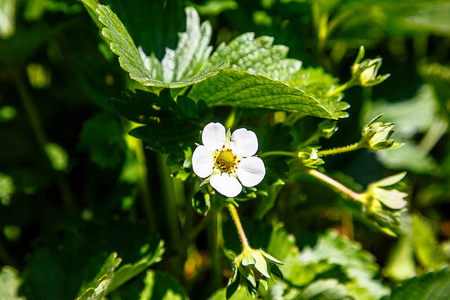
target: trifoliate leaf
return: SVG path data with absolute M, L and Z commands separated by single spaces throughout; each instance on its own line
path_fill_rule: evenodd
M 188 86 L 202 81 L 211 76 L 215 75 L 221 69 L 226 67 L 226 64 L 215 65 L 207 69 L 202 69 L 202 65 L 206 62 L 212 49 L 209 45 L 211 34 L 211 26 L 207 21 L 200 25 L 199 17 L 194 8 L 186 7 L 186 15 L 187 19 L 185 32 L 179 34 L 178 44 L 175 50 L 166 47 L 166 54 L 160 62 L 154 53 L 146 53 L 142 47 L 136 46 L 135 42 L 118 16 L 112 11 L 110 7 L 99 4 L 95 10 L 99 20 L 102 25 L 102 34 L 109 40 L 111 49 L 118 56 L 121 67 L 128 72 L 131 78 L 146 86 L 151 86 L 159 88 L 178 88 Z M 87 0 L 84 1 L 91 9 L 92 3 Z
M 203 100 L 210 106 L 225 105 L 248 108 L 262 108 L 302 113 L 308 115 L 325 118 L 333 118 L 335 117 L 315 99 L 299 89 L 287 86 L 281 82 L 273 80 L 261 75 L 253 75 L 245 71 L 239 71 L 230 69 L 220 71 L 218 75 L 212 77 L 200 84 L 195 85 L 188 96 L 195 100 Z

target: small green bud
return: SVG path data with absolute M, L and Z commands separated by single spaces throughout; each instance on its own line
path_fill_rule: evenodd
M 394 132 L 394 123 L 389 123 L 377 122 L 378 119 L 382 117 L 382 114 L 376 117 L 372 120 L 363 128 L 362 133 L 362 137 L 360 142 L 361 146 L 369 148 L 374 151 L 381 150 L 395 149 L 401 147 L 403 143 L 396 142 L 392 139 L 390 139 Z
M 318 149 L 311 147 L 304 147 L 299 150 L 298 154 L 297 154 L 302 163 L 305 167 L 314 168 L 315 168 L 320 165 L 324 164 L 324 160 L 320 158 L 318 154 Z
M 248 292 L 252 297 L 256 296 L 258 288 L 260 284 L 267 290 L 268 288 L 268 284 L 267 280 L 275 275 L 276 277 L 283 278 L 283 276 L 278 266 L 283 263 L 260 249 L 255 249 L 247 248 L 249 249 L 244 249 L 242 253 L 235 257 L 233 264 L 232 274 L 229 280 L 226 295 L 228 300 L 240 286 L 246 287 Z
M 377 85 L 387 79 L 391 74 L 379 75 L 377 76 L 378 71 L 382 63 L 382 59 L 380 58 L 362 60 L 364 56 L 365 51 L 363 46 L 361 46 L 359 52 L 355 61 L 351 68 L 352 76 L 352 80 L 355 84 L 366 87 Z

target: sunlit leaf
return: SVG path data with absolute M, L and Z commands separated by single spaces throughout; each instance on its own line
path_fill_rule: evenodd
M 333 118 L 330 112 L 325 109 L 317 100 L 298 89 L 290 87 L 278 81 L 273 80 L 261 75 L 253 75 L 245 71 L 240 71 L 230 69 L 220 71 L 218 75 L 209 79 L 202 83 L 194 86 L 188 96 L 196 100 L 203 100 L 210 106 L 225 105 L 249 108 L 262 108 L 295 112 L 325 118 Z
M 145 53 L 142 47 L 137 46 L 124 25 L 118 17 L 108 6 L 98 5 L 95 11 L 98 16 L 98 20 L 103 24 L 102 34 L 110 41 L 111 50 L 118 56 L 121 67 L 128 72 L 131 78 L 146 86 L 174 88 L 184 87 L 202 81 L 211 76 L 215 75 L 218 71 L 226 66 L 225 64 L 217 65 L 200 72 L 203 63 L 207 60 L 212 49 L 209 45 L 211 34 L 211 26 L 207 21 L 200 25 L 198 13 L 192 8 L 186 8 L 187 23 L 186 26 L 186 32 L 180 33 L 178 44 L 175 50 L 166 47 L 166 54 L 160 62 L 153 53 Z M 87 4 L 92 6 L 92 2 Z

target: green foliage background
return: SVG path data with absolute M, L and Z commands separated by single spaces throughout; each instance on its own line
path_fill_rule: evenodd
M 232 258 L 242 250 L 235 228 L 224 207 L 225 199 L 197 187 L 201 181 L 192 172 L 190 159 L 204 125 L 214 120 L 234 129 L 244 127 L 254 131 L 259 138 L 259 153 L 268 169 L 264 181 L 236 199 L 247 237 L 254 250 L 260 248 L 284 263 L 280 268 L 285 278 L 269 281 L 268 289 L 258 288 L 259 299 L 449 299 L 450 291 L 449 261 L 450 255 L 450 154 L 449 131 L 450 93 L 450 2 L 439 0 L 345 0 L 210 0 L 206 1 L 84 0 L 2 0 L 0 10 L 0 299 L 226 299 L 226 283 L 231 274 Z M 399 149 L 376 151 L 366 149 L 312 160 L 263 154 L 276 151 L 301 153 L 310 159 L 312 152 L 358 143 L 363 126 L 383 112 L 382 121 L 395 123 L 395 140 L 406 144 Z M 407 176 L 394 187 L 407 194 L 408 208 L 399 212 L 389 209 L 392 199 L 402 194 L 385 193 L 378 208 L 355 201 L 305 172 L 305 167 L 320 170 L 359 194 L 372 189 L 382 179 L 407 170 Z M 384 58 L 379 73 L 391 76 L 377 86 L 345 86 L 353 79 L 351 68 L 361 46 L 365 46 L 365 58 Z M 230 299 L 249 299 L 245 288 L 240 288 Z

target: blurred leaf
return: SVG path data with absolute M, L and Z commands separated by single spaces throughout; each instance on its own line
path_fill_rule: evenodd
M 317 299 L 317 296 L 320 296 L 319 299 L 343 299 L 347 294 L 347 289 L 344 285 L 340 284 L 338 280 L 334 279 L 321 279 L 312 283 L 306 287 L 303 291 L 301 295 L 301 299 Z
M 298 112 L 309 115 L 325 118 L 334 118 L 317 100 L 298 89 L 290 87 L 278 81 L 272 80 L 264 76 L 258 75 L 253 75 L 247 72 L 230 69 L 220 71 L 218 75 L 209 79 L 202 83 L 194 86 L 188 96 L 195 100 L 203 100 L 210 106 L 225 105 L 248 108 L 262 108 L 294 112 Z
M 226 289 L 221 289 L 217 291 L 212 295 L 207 299 L 209 300 L 249 300 L 254 299 L 254 298 L 250 296 L 244 288 L 240 288 L 229 298 L 226 297 Z
M 448 292 L 450 289 L 450 268 L 445 268 L 440 271 L 427 273 L 421 276 L 410 279 L 394 290 L 390 296 L 385 299 L 394 300 L 402 300 L 406 299 L 425 300 L 444 300 L 448 299 Z
M 114 12 L 108 6 L 98 5 L 95 11 L 99 20 L 103 25 L 102 33 L 110 42 L 111 49 L 115 54 L 119 56 L 119 61 L 123 69 L 128 72 L 131 78 L 146 86 L 173 88 L 185 87 L 204 80 L 209 77 L 214 75 L 226 65 L 216 65 L 206 70 L 204 69 L 200 72 L 203 63 L 207 60 L 212 49 L 209 45 L 211 34 L 211 26 L 207 21 L 200 26 L 198 13 L 192 8 L 186 8 L 187 23 L 186 28 L 186 32 L 180 33 L 178 44 L 175 51 L 166 47 L 166 53 L 163 59 L 159 61 L 153 52 L 148 57 L 142 47 L 136 47 L 135 43 L 124 25 Z M 86 5 L 93 5 L 85 0 Z M 144 21 L 148 22 L 149 18 Z
M 196 9 L 201 15 L 205 15 L 216 16 L 224 11 L 237 9 L 239 7 L 238 2 L 237 4 L 235 0 L 208 0 L 203 3 L 199 5 L 197 5 L 193 4 Z
M 62 171 L 66 170 L 68 166 L 68 155 L 64 148 L 63 149 L 60 145 L 53 143 L 47 143 L 45 146 L 45 150 L 51 162 L 53 169 L 57 170 Z
M 49 11 L 54 12 L 62 12 L 66 14 L 81 12 L 82 8 L 79 4 L 74 1 L 71 3 L 67 3 L 71 1 L 51 0 L 28 0 L 24 12 L 24 16 L 25 20 L 30 21 L 34 21 L 38 20 L 42 18 L 45 12 Z
M 78 146 L 81 150 L 88 151 L 92 161 L 102 168 L 117 168 L 123 159 L 126 146 L 124 139 L 124 132 L 120 124 L 115 116 L 107 113 L 98 113 L 86 121 L 84 123 L 79 137 L 80 139 Z
M 24 297 L 19 297 L 18 294 L 19 289 L 20 281 L 17 270 L 12 267 L 8 266 L 4 266 L 0 272 L 0 299 L 5 300 L 24 300 Z
M 90 263 L 86 265 L 90 270 L 84 273 L 89 276 L 91 272 L 95 272 L 95 276 L 87 281 L 85 281 L 80 289 L 79 296 L 76 300 L 98 300 L 103 299 L 114 275 L 114 271 L 120 263 L 121 259 L 117 257 L 117 253 L 112 253 L 106 259 L 92 259 Z
M 376 153 L 377 156 L 380 160 L 387 168 L 397 170 L 407 170 L 419 174 L 433 174 L 439 166 L 433 158 L 425 153 L 416 145 L 410 142 L 406 142 L 401 148 L 390 150 L 383 151 L 383 150 Z
M 55 26 L 50 26 L 48 23 L 40 22 L 28 28 L 21 27 L 17 29 L 14 35 L 7 39 L 0 39 L 0 61 L 8 65 L 19 65 L 25 62 L 42 46 L 52 37 L 67 27 L 68 23 L 59 23 Z
M 415 97 L 398 102 L 391 103 L 381 100 L 373 102 L 368 102 L 364 108 L 364 113 L 361 120 L 362 123 L 367 123 L 376 115 L 383 114 L 383 119 L 387 120 L 390 122 L 395 123 L 396 135 L 401 139 L 409 138 L 418 133 L 426 131 L 432 124 L 437 109 L 436 102 L 433 96 L 432 90 L 427 86 L 422 86 L 417 93 Z
M 440 115 L 445 118 L 449 123 L 450 119 L 450 89 L 448 88 L 450 84 L 450 67 L 441 65 L 437 63 L 427 64 L 421 67 L 420 72 L 422 76 L 430 85 L 434 93 L 434 94 L 440 105 Z M 449 9 L 450 12 L 450 6 Z
M 16 188 L 14 184 L 14 181 L 12 177 L 2 173 L 0 173 L 0 203 L 4 205 L 8 205 L 10 203 L 10 199 Z
M 418 260 L 425 268 L 433 270 L 439 270 L 444 266 L 448 265 L 447 257 L 443 251 L 439 246 L 438 241 L 435 234 L 425 220 L 425 219 L 415 214 L 413 217 L 413 221 L 412 225 L 413 231 L 413 243 L 414 251 Z
M 200 190 L 196 192 L 192 198 L 192 206 L 197 213 L 201 215 L 206 216 L 211 208 L 211 195 L 208 193 L 206 193 L 201 190 Z
M 414 258 L 412 240 L 407 236 L 403 235 L 400 236 L 393 249 L 389 253 L 389 257 L 386 265 L 383 271 L 384 275 L 395 281 L 403 281 L 412 277 L 416 276 L 416 264 Z
M 156 272 L 152 270 L 148 270 L 146 276 L 144 280 L 145 286 L 140 295 L 140 300 L 160 299 L 163 300 L 181 300 L 188 299 L 180 285 L 173 276 L 168 273 L 162 272 Z
M 7 38 L 14 34 L 16 24 L 15 23 L 15 16 L 16 0 L 3 0 L 0 4 L 0 37 L 3 39 Z

